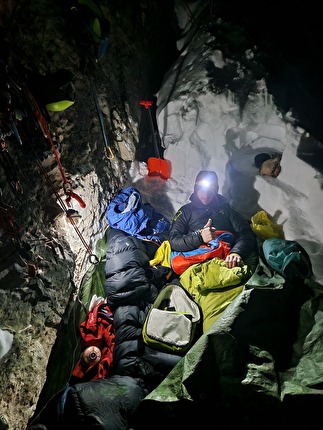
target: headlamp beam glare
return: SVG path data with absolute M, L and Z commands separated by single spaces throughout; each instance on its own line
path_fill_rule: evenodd
M 207 179 L 203 179 L 203 180 L 196 182 L 196 185 L 204 188 L 208 188 L 212 185 L 211 184 Z

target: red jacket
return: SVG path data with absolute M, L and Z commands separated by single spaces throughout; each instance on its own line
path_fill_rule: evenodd
M 81 342 L 81 356 L 73 370 L 72 375 L 85 381 L 106 378 L 113 361 L 113 353 L 115 342 L 115 335 L 112 314 L 107 304 L 100 302 L 89 313 L 86 320 L 81 323 L 80 330 L 82 339 Z M 86 349 L 92 346 L 94 346 L 100 349 L 101 355 L 99 361 L 93 359 L 93 363 L 89 365 L 84 360 L 83 354 Z

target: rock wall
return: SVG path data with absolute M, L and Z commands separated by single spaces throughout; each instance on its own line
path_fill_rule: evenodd
M 0 167 L 0 207 L 1 213 L 0 236 L 0 349 L 1 371 L 0 429 L 23 430 L 34 413 L 46 376 L 46 367 L 69 302 L 75 299 L 81 278 L 91 263 L 89 259 L 98 238 L 102 236 L 107 226 L 105 211 L 109 201 L 126 182 L 129 163 L 135 158 L 137 149 L 149 146 L 150 142 L 140 138 L 142 108 L 139 99 L 152 99 L 162 77 L 176 51 L 176 22 L 172 19 L 173 11 L 171 3 L 136 1 L 131 2 L 117 1 L 101 2 L 104 17 L 110 24 L 107 53 L 101 58 L 97 55 L 98 46 L 89 35 L 86 23 L 77 14 L 78 1 L 37 0 L 32 2 L 8 2 L 0 8 L 2 40 L 1 49 L 1 88 L 15 93 L 11 108 L 16 111 L 25 109 L 20 125 L 21 144 L 13 133 L 6 138 L 6 148 L 13 163 L 10 178 Z M 32 107 L 20 101 L 21 89 L 12 87 L 17 82 L 25 85 L 39 101 L 43 95 L 39 89 L 41 77 L 48 77 L 62 69 L 70 71 L 75 91 L 74 104 L 65 110 L 45 112 L 50 129 L 50 136 L 56 148 L 57 155 L 34 120 Z M 85 202 L 83 208 L 73 196 L 68 206 L 64 176 L 73 193 Z M 95 103 L 94 89 L 102 116 L 108 147 L 108 151 L 104 140 Z M 169 24 L 167 28 L 162 24 L 166 16 Z M 26 124 L 32 126 L 27 137 Z

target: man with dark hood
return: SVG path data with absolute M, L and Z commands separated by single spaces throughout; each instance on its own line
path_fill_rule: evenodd
M 207 244 L 216 237 L 216 231 L 223 230 L 234 234 L 235 238 L 234 243 L 224 261 L 227 268 L 232 268 L 248 262 L 246 261 L 257 253 L 257 241 L 248 221 L 242 217 L 242 215 L 232 208 L 223 196 L 218 193 L 219 189 L 218 178 L 216 172 L 203 170 L 198 173 L 195 182 L 194 191 L 190 197 L 190 203 L 184 205 L 178 210 L 173 219 L 169 234 L 169 240 L 172 251 L 186 252 L 197 248 L 204 244 Z

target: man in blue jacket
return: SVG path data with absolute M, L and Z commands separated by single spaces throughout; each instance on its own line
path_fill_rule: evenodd
M 172 251 L 179 251 L 183 252 L 192 250 L 197 248 L 204 244 L 207 244 L 216 237 L 216 231 L 222 230 L 230 232 L 235 235 L 235 242 L 225 260 L 226 267 L 231 268 L 238 266 L 244 263 L 246 264 L 249 257 L 256 255 L 258 251 L 256 237 L 253 232 L 248 221 L 242 217 L 242 215 L 232 208 L 223 196 L 217 193 L 219 189 L 218 178 L 216 172 L 203 170 L 198 173 L 195 183 L 194 191 L 190 197 L 190 203 L 184 205 L 178 210 L 173 219 L 170 229 L 169 236 L 169 240 Z

